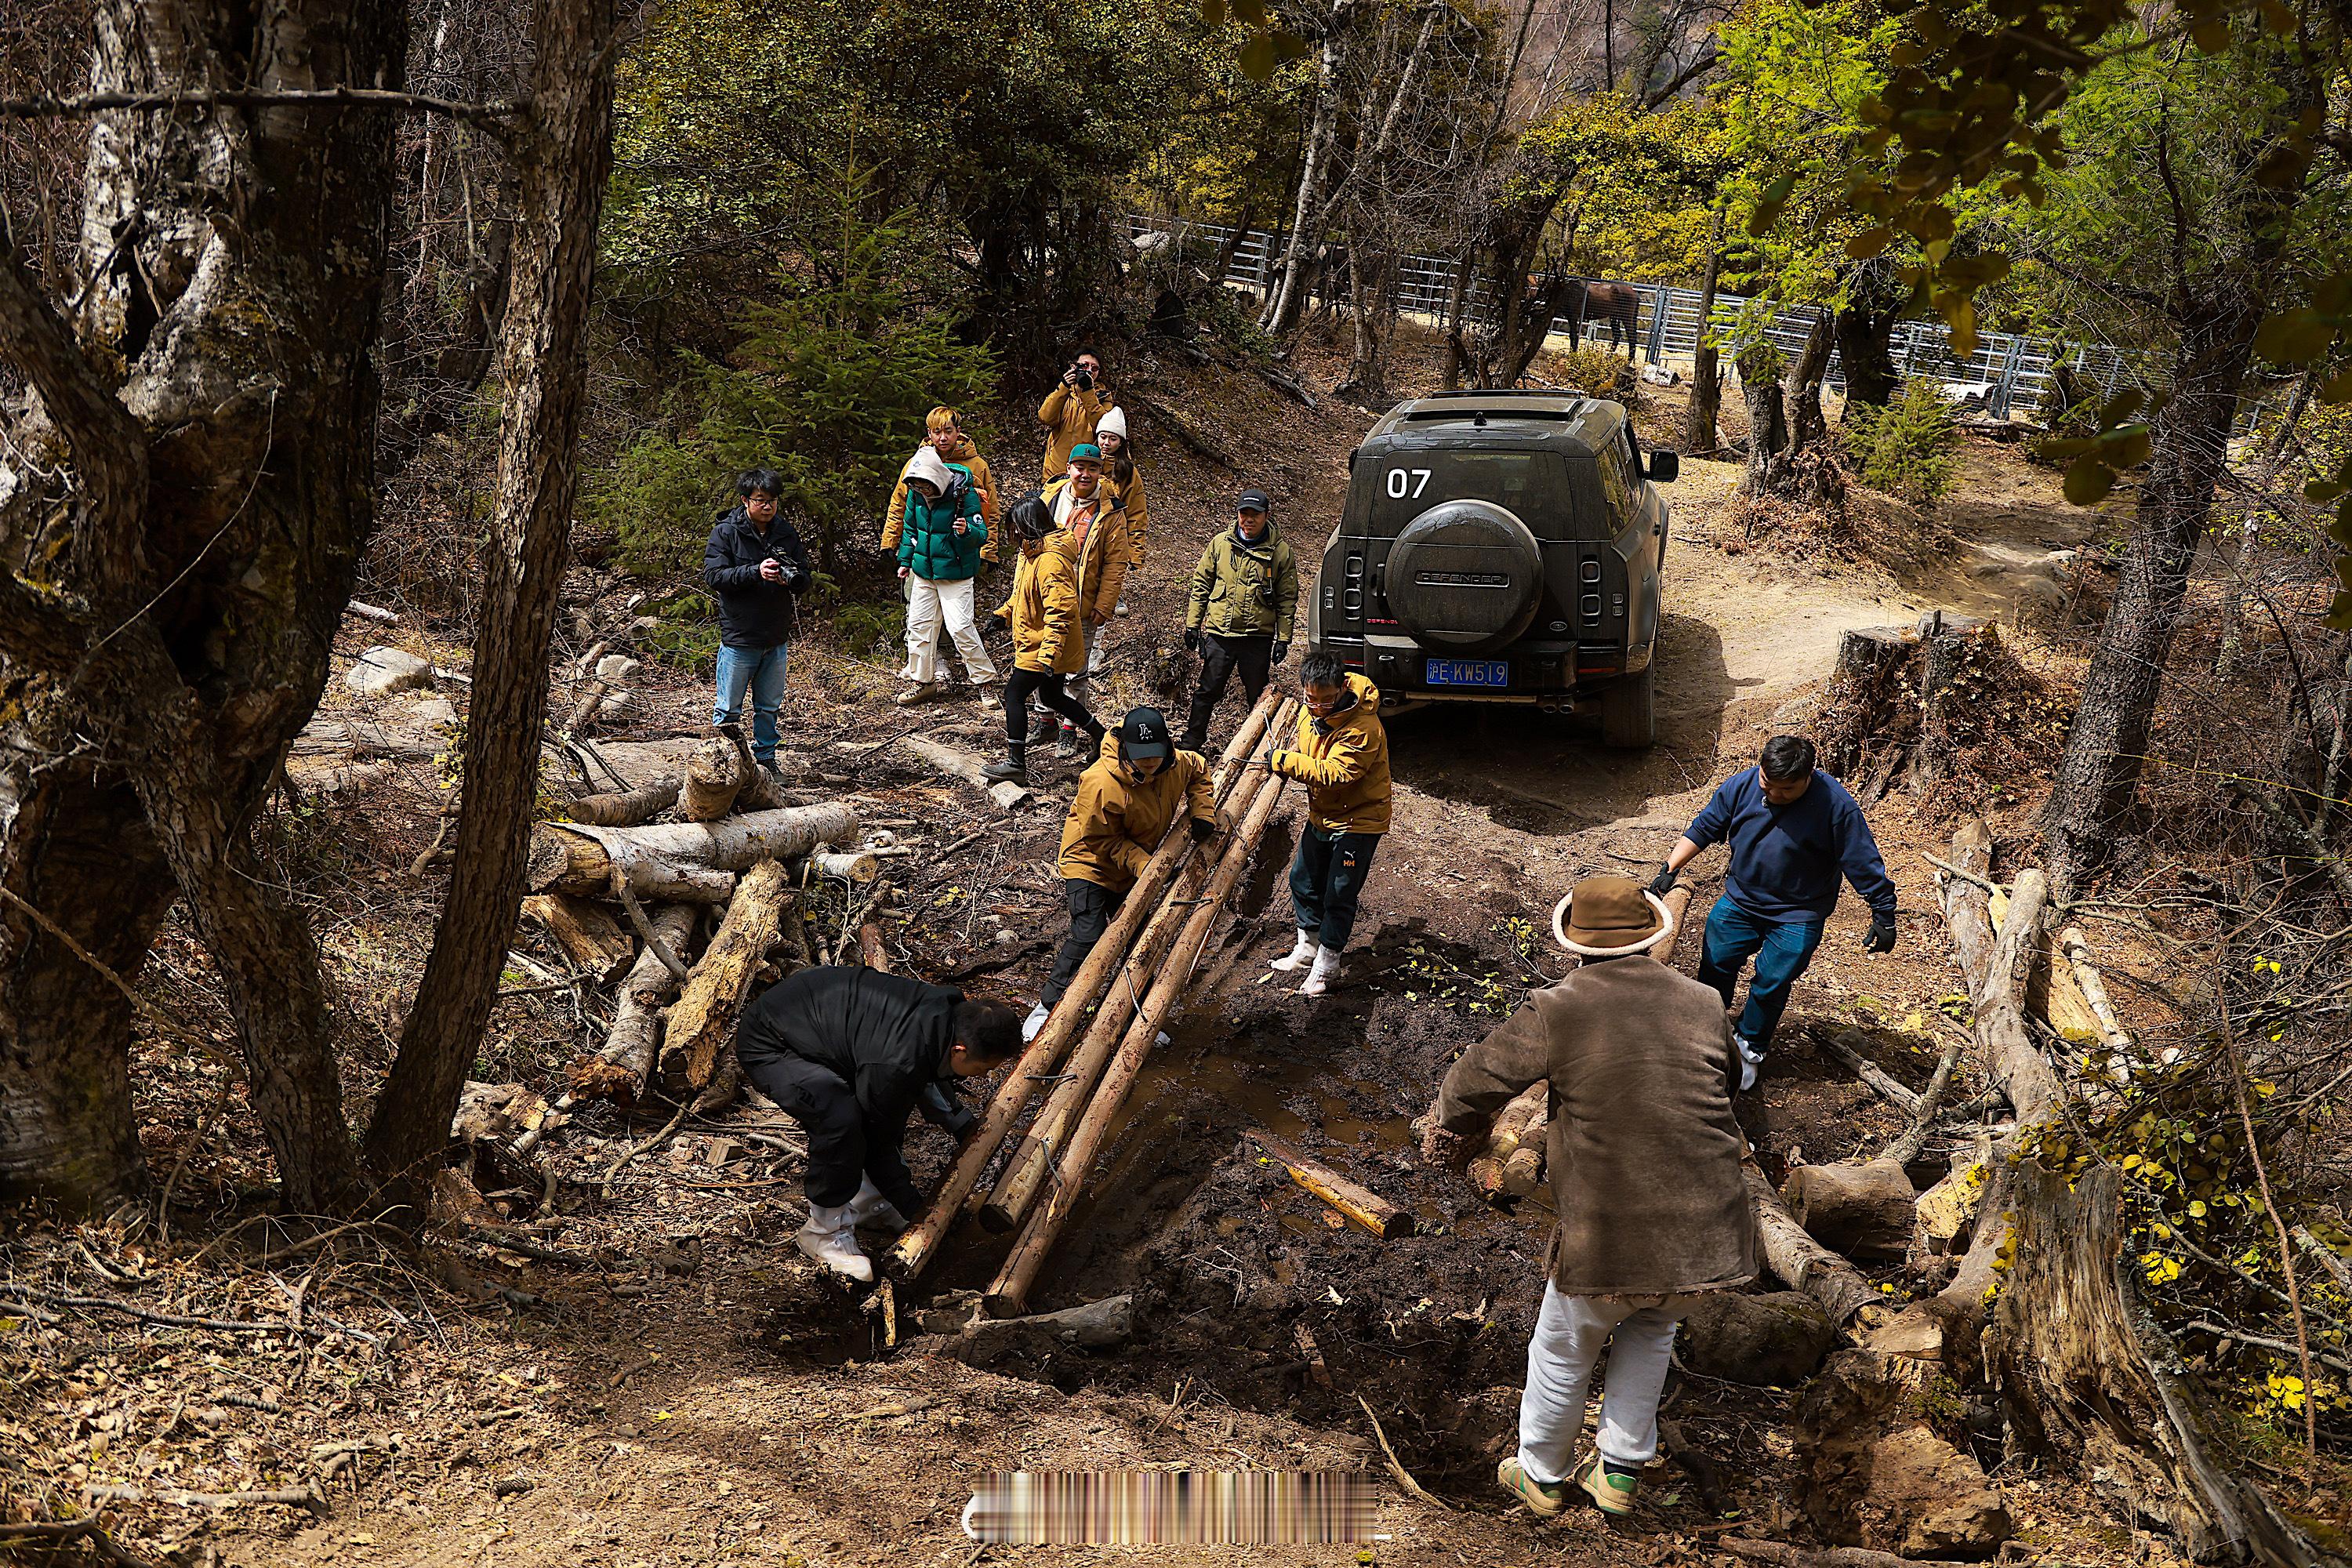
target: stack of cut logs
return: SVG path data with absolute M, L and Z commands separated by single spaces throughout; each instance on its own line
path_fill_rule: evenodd
M 1009 1073 L 921 1222 L 903 1235 L 886 1261 L 896 1279 L 910 1281 L 933 1260 L 950 1226 L 966 1207 L 976 1208 L 985 1227 L 1020 1235 L 982 1303 L 997 1318 L 1020 1314 L 1042 1264 L 1066 1225 L 1090 1171 L 1164 1025 L 1227 919 L 1225 907 L 1283 797 L 1286 781 L 1257 764 L 1295 716 L 1296 703 L 1269 688 L 1224 751 L 1213 778 L 1222 827 L 1219 835 L 1196 846 L 1179 817 L 1048 1020 Z M 992 1190 L 982 1180 L 1043 1081 L 1053 1089 L 1006 1156 Z
M 533 829 L 524 914 L 541 923 L 578 968 L 619 988 L 604 1048 L 572 1066 L 566 1103 L 589 1097 L 634 1101 L 652 1091 L 707 1111 L 731 1100 L 741 1087 L 730 1045 L 737 1019 L 765 969 L 771 975 L 816 961 L 821 950 L 803 926 L 794 890 L 816 875 L 867 885 L 877 878 L 877 859 L 853 848 L 861 828 L 855 807 L 836 802 L 789 807 L 737 735 L 706 741 L 679 759 L 675 748 L 627 747 L 652 759 L 628 773 L 612 769 L 614 789 L 569 801 L 563 819 Z M 698 953 L 696 938 L 715 910 L 716 925 Z M 595 753 L 606 765 L 617 744 Z

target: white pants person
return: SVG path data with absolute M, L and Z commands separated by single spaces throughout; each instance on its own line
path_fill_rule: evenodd
M 934 582 L 910 574 L 908 580 L 907 637 L 909 656 L 903 676 L 923 685 L 940 678 L 938 640 L 942 620 L 974 684 L 993 684 L 999 674 L 974 624 L 974 583 L 971 579 Z
M 1675 1331 L 1696 1299 L 1688 1295 L 1622 1298 L 1567 1296 L 1549 1281 L 1528 1352 L 1528 1375 L 1521 1405 L 1519 1462 L 1529 1479 L 1549 1485 L 1568 1479 L 1582 1426 L 1591 1379 L 1605 1345 L 1610 1352 L 1597 1447 L 1604 1460 L 1636 1468 L 1655 1458 L 1658 1447 L 1657 1410 L 1669 1368 Z

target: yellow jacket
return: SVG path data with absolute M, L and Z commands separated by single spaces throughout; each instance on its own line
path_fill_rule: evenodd
M 1056 871 L 1064 879 L 1083 879 L 1120 893 L 1132 887 L 1180 814 L 1213 823 L 1216 816 L 1209 764 L 1201 754 L 1178 749 L 1152 778 L 1140 779 L 1120 757 L 1116 732 L 1104 737 L 1098 759 L 1082 775 L 1062 834 Z
M 962 465 L 971 474 L 972 487 L 981 496 L 983 521 L 988 524 L 988 539 L 982 550 L 983 560 L 997 561 L 996 548 L 1000 498 L 989 467 L 968 436 L 961 437 L 957 449 L 940 451 L 943 461 Z M 883 521 L 880 548 L 887 554 L 895 552 L 901 538 L 908 483 L 902 473 L 895 487 Z
M 1105 621 L 1114 614 L 1129 563 L 1129 533 L 1118 507 L 1118 496 L 1107 479 L 1098 484 L 1094 524 L 1089 528 L 1078 562 L 1081 603 L 1094 622 Z M 1060 500 L 1068 484 L 1066 477 L 1045 486 L 1041 496 L 1056 515 L 1057 531 L 1068 531 Z M 1074 510 L 1079 504 L 1073 496 L 1069 503 Z
M 1043 479 L 1052 481 L 1066 472 L 1069 452 L 1077 445 L 1091 442 L 1097 421 L 1115 401 L 1115 395 L 1098 382 L 1092 391 L 1079 392 L 1058 381 L 1041 404 L 1037 419 L 1048 430 L 1048 442 L 1042 466 Z
M 1139 465 L 1130 465 L 1130 477 L 1123 486 L 1112 479 L 1107 465 L 1103 483 L 1124 507 L 1128 526 L 1128 567 L 1131 570 L 1143 564 L 1149 521 L 1143 472 Z
M 1008 606 L 1014 642 L 1016 668 L 1049 673 L 1073 674 L 1084 671 L 1087 650 L 1079 625 L 1076 566 L 1069 534 L 1057 530 L 1043 541 L 1035 555 L 1022 554 Z
M 1302 707 L 1298 714 L 1297 750 L 1276 750 L 1268 762 L 1272 771 L 1307 785 L 1310 822 L 1327 831 L 1377 835 L 1391 826 L 1391 775 L 1385 731 L 1379 716 L 1380 694 L 1374 682 L 1360 674 L 1349 673 L 1345 684 L 1359 700 L 1327 726 Z

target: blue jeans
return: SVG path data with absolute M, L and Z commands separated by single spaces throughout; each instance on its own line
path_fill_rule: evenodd
M 787 648 L 781 645 L 762 650 L 722 646 L 719 651 L 716 678 L 717 695 L 713 721 L 715 725 L 740 721 L 747 688 L 755 711 L 751 751 L 761 763 L 773 762 L 779 741 L 777 716 L 786 690 Z
M 1806 970 L 1824 934 L 1825 920 L 1769 921 L 1751 915 L 1725 896 L 1717 900 L 1706 921 L 1702 959 L 1696 979 L 1716 988 L 1729 1009 L 1739 973 L 1751 956 L 1756 962 L 1746 1005 L 1736 1027 L 1737 1033 L 1760 1052 L 1768 1047 L 1783 1013 L 1791 985 Z
M 1336 833 L 1308 823 L 1301 834 L 1288 880 L 1298 929 L 1318 933 L 1320 945 L 1335 952 L 1343 952 L 1356 916 L 1359 898 L 1380 841 L 1380 834 Z

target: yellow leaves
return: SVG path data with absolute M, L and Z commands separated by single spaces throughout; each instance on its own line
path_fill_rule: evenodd
M 2146 1278 L 2151 1285 L 2159 1286 L 2169 1283 L 2180 1276 L 2181 1268 L 2178 1260 L 2162 1254 L 2153 1252 L 2141 1255 L 2140 1259 Z

